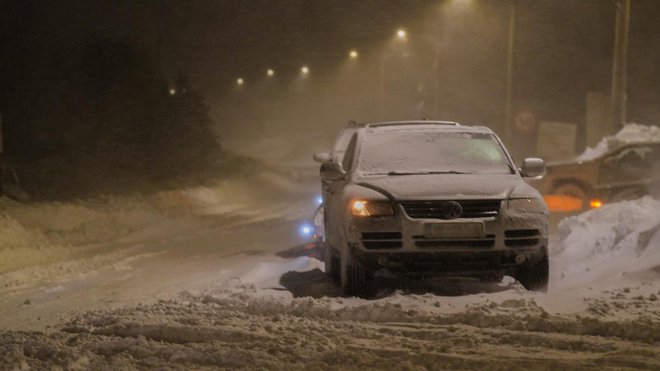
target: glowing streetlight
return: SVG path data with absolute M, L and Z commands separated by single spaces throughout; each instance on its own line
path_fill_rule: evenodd
M 349 57 L 352 59 L 357 59 L 359 55 L 357 50 L 351 50 L 349 53 Z
M 176 94 L 176 89 L 172 88 L 169 89 L 169 94 L 173 96 L 174 95 Z
M 244 80 L 243 78 L 239 78 L 236 80 L 236 84 L 239 86 L 243 86 L 245 81 Z
M 273 77 L 275 75 L 275 71 L 272 69 L 268 69 L 267 72 L 266 71 L 268 77 Z
M 397 38 L 401 40 L 405 40 L 407 36 L 407 32 L 403 29 L 398 29 L 396 33 Z
M 473 2 L 472 0 L 453 0 L 453 4 L 455 4 L 459 6 L 471 6 Z
M 301 73 L 304 75 L 308 75 L 310 71 L 310 70 L 307 66 L 303 66 L 301 69 Z

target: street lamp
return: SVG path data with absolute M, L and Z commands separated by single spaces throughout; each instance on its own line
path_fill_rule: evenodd
M 244 79 L 239 77 L 236 81 L 236 83 L 239 87 L 244 85 L 244 81 L 245 83 Z
M 349 57 L 352 59 L 357 59 L 359 55 L 357 50 L 351 50 L 349 53 Z
M 273 77 L 275 75 L 275 71 L 272 69 L 268 69 L 266 73 L 268 77 Z
M 407 32 L 403 29 L 398 29 L 396 33 L 397 38 L 400 40 L 405 40 L 407 36 Z
M 307 66 L 303 66 L 301 69 L 301 73 L 304 75 L 308 75 L 310 71 L 310 70 Z

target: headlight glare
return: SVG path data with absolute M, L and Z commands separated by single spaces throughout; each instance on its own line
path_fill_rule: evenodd
M 393 209 L 389 201 L 383 200 L 371 201 L 373 200 L 355 200 L 350 203 L 351 213 L 354 216 L 364 217 L 371 216 L 386 216 L 394 214 Z

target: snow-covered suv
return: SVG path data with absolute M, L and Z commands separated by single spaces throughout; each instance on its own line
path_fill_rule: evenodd
M 513 276 L 529 290 L 546 290 L 548 280 L 548 211 L 541 195 L 523 181 L 522 177 L 534 177 L 543 174 L 544 164 L 540 158 L 525 159 L 521 170 L 516 168 L 499 138 L 489 128 L 420 122 L 382 125 L 372 124 L 358 128 L 352 136 L 341 161 L 327 161 L 320 167 L 324 191 L 325 256 L 326 272 L 341 285 L 343 292 L 348 295 L 364 295 L 377 285 L 379 276 L 390 274 L 418 277 L 449 275 L 491 278 L 507 275 Z

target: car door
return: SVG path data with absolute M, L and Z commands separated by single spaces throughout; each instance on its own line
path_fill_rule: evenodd
M 640 186 L 644 186 L 651 181 L 654 176 L 657 177 L 658 169 L 658 162 L 660 159 L 660 145 L 656 144 L 637 144 L 627 146 L 616 151 L 604 158 L 601 165 L 599 182 L 601 187 L 612 188 L 619 188 Z

